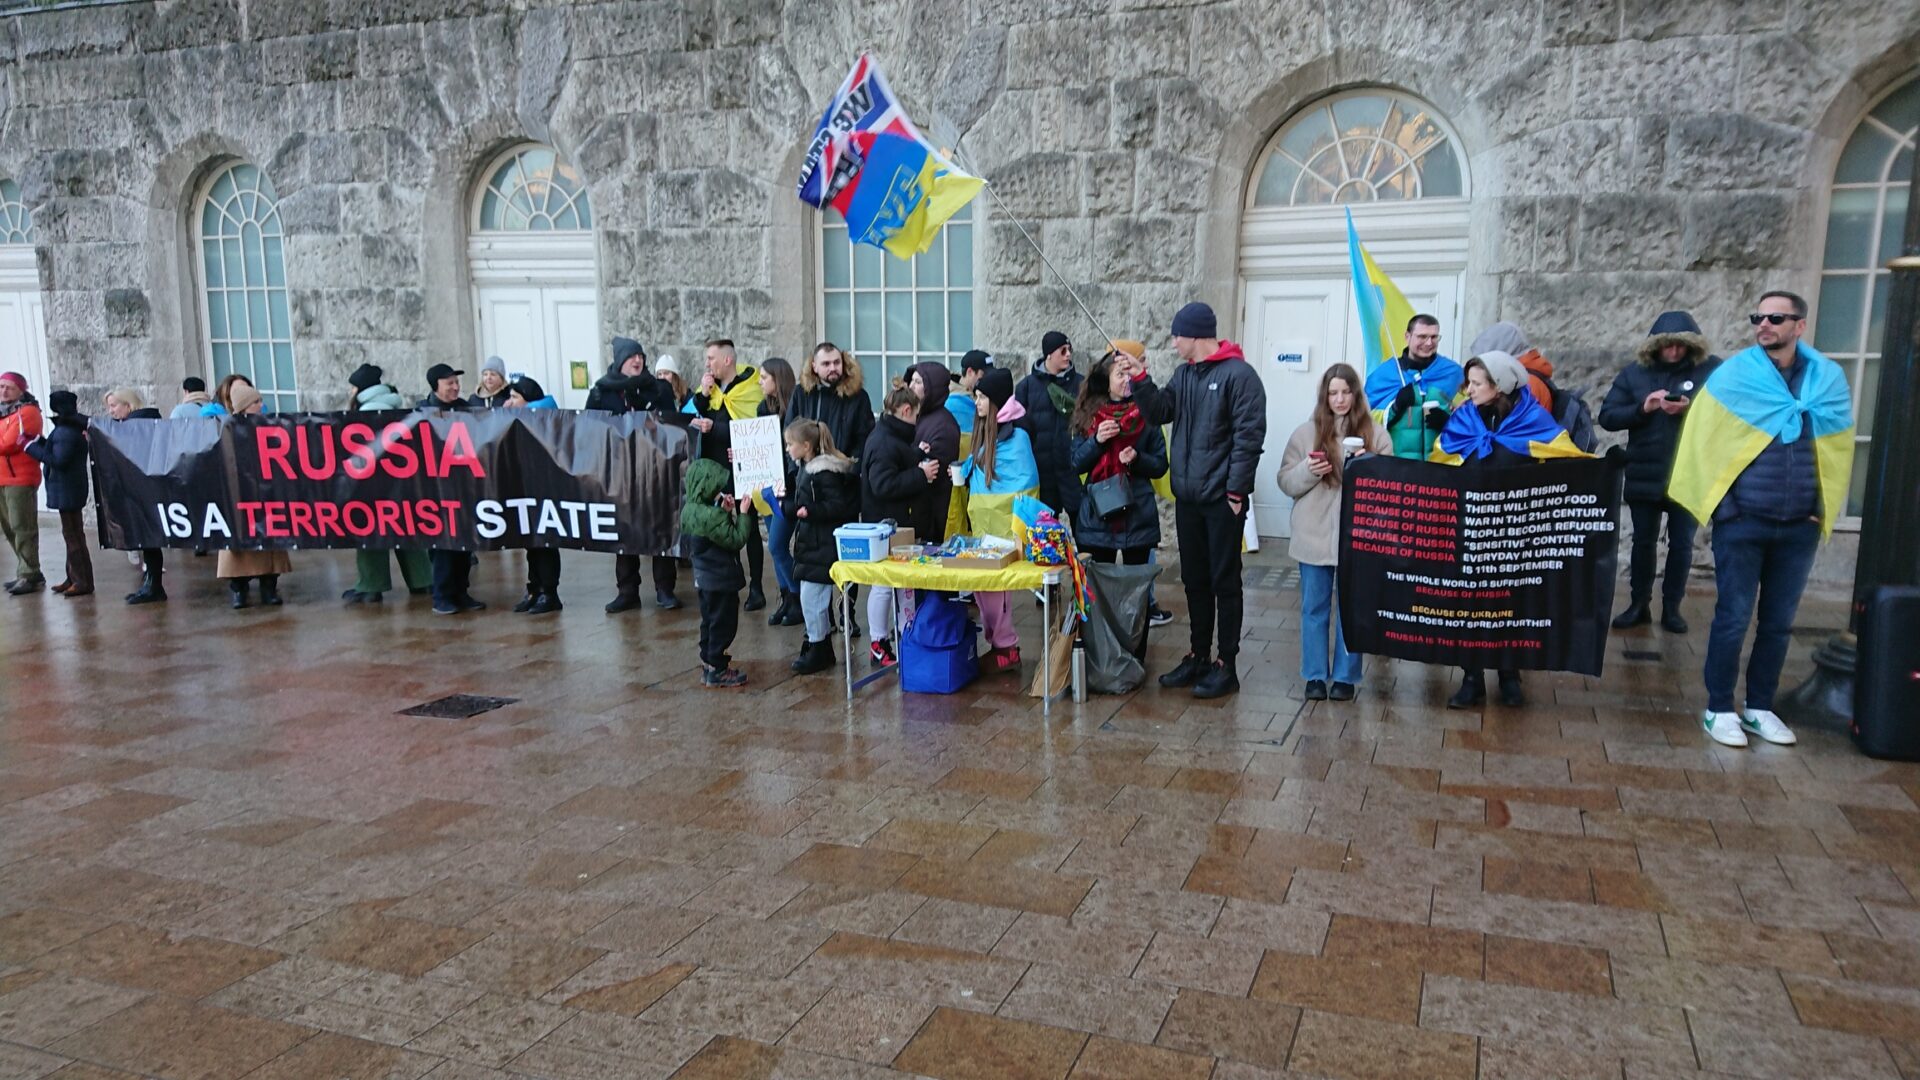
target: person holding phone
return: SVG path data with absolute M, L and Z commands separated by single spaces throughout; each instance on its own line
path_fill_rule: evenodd
M 1355 697 L 1363 668 L 1362 657 L 1347 651 L 1334 611 L 1342 483 L 1346 466 L 1353 457 L 1368 454 L 1392 455 L 1393 441 L 1383 426 L 1376 424 L 1363 398 L 1363 384 L 1356 369 L 1337 362 L 1322 375 L 1313 415 L 1293 432 L 1283 453 L 1277 484 L 1293 501 L 1289 552 L 1299 565 L 1301 596 L 1301 676 L 1306 700 L 1350 701 Z
M 1689 628 L 1680 610 L 1685 596 L 1697 523 L 1686 511 L 1668 499 L 1666 491 L 1683 423 L 1694 394 L 1719 365 L 1694 318 L 1686 310 L 1661 313 L 1636 351 L 1635 361 L 1619 372 L 1598 414 L 1603 429 L 1627 432 L 1627 465 L 1623 497 L 1632 523 L 1629 604 L 1611 623 L 1621 630 L 1650 623 L 1652 593 L 1659 536 L 1664 516 L 1668 543 L 1662 587 L 1662 628 L 1670 633 L 1685 634 Z

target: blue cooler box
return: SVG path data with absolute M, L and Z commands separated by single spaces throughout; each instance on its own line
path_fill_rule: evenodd
M 967 617 L 964 605 L 943 594 L 921 591 L 918 597 L 914 621 L 902 632 L 899 649 L 899 667 L 902 690 L 914 693 L 949 694 L 958 692 L 977 678 L 979 671 L 977 652 L 978 630 Z

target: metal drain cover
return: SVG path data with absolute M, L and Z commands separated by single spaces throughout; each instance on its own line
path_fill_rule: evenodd
M 1636 661 L 1657 662 L 1664 659 L 1664 655 L 1660 651 L 1624 649 L 1622 653 L 1624 659 Z
M 515 703 L 521 699 L 460 694 L 455 694 L 399 711 L 399 715 L 415 716 L 445 719 L 465 719 Z

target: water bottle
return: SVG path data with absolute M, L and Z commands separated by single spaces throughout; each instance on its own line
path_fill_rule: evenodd
M 1086 669 L 1085 671 L 1086 657 L 1084 639 L 1076 637 L 1072 651 L 1070 673 L 1072 700 L 1076 703 L 1084 703 L 1087 699 Z

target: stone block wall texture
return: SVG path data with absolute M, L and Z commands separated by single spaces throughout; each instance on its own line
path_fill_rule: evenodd
M 0 167 L 35 209 L 54 379 L 87 391 L 118 383 L 170 389 L 204 365 L 186 222 L 195 187 L 212 163 L 239 156 L 262 166 L 281 195 L 300 387 L 310 407 L 339 407 L 346 372 L 372 360 L 410 389 L 430 363 L 475 353 L 462 243 L 475 173 L 496 151 L 523 139 L 554 144 L 588 179 L 596 224 L 603 327 L 682 354 L 708 335 L 729 334 L 751 355 L 802 353 L 816 337 L 813 221 L 791 195 L 800 155 L 820 107 L 860 50 L 872 49 L 924 128 L 951 133 L 1006 205 L 979 200 L 978 344 L 1003 356 L 1031 357 L 1045 328 L 1094 336 L 1008 219 L 1016 214 L 1107 327 L 1148 338 L 1161 365 L 1171 311 L 1195 296 L 1213 302 L 1231 331 L 1239 320 L 1238 225 L 1253 167 L 1268 137 L 1299 107 L 1332 90 L 1377 83 L 1430 99 L 1458 131 L 1475 193 L 1467 326 L 1448 330 L 1456 344 L 1496 318 L 1514 319 L 1594 399 L 1658 310 L 1690 307 L 1723 350 L 1747 339 L 1742 315 L 1758 290 L 1782 284 L 1814 293 L 1827 182 L 1841 142 L 1871 98 L 1913 69 L 1920 52 L 1920 0 L 1858 0 L 1810 5 L 1769 0 L 1099 0 L 144 0 L 0 17 Z

